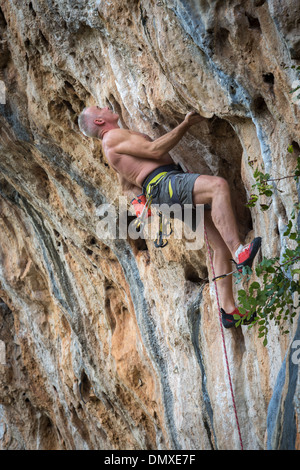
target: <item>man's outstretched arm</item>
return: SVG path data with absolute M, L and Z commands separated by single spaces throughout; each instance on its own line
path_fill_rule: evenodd
M 171 131 L 151 142 L 138 135 L 125 133 L 121 130 L 111 131 L 108 135 L 108 139 L 110 139 L 109 146 L 114 148 L 114 152 L 121 154 L 125 154 L 147 159 L 158 160 L 174 148 L 191 126 L 202 121 L 205 118 L 193 112 L 187 114 L 183 122 L 178 125 Z
M 181 139 L 191 126 L 204 120 L 205 118 L 194 112 L 189 112 L 186 116 L 183 122 L 176 126 L 173 130 L 162 136 L 152 142 L 154 151 L 158 155 L 158 159 L 173 149 Z

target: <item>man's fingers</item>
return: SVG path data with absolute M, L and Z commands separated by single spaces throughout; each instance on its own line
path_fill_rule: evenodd
M 187 113 L 186 117 L 191 116 L 193 116 L 199 114 L 195 111 L 190 111 L 192 112 Z
M 190 124 L 195 124 L 201 122 L 204 118 L 199 114 L 195 111 L 191 111 L 186 115 L 185 120 Z

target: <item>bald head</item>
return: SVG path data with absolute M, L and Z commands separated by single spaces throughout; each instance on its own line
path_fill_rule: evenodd
M 94 122 L 95 119 L 100 116 L 100 111 L 101 111 L 98 107 L 94 106 L 92 107 L 87 107 L 83 109 L 78 118 L 78 123 L 80 130 L 85 136 L 90 137 L 98 137 L 99 132 L 99 128 Z
M 112 129 L 119 128 L 118 121 L 120 116 L 112 111 L 111 111 L 109 107 L 101 108 L 98 106 L 93 106 L 89 107 L 86 107 L 81 113 L 78 118 L 78 124 L 81 132 L 86 136 L 90 137 L 94 137 L 102 139 L 105 133 Z

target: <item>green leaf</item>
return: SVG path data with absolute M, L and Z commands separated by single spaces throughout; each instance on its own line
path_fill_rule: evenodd
M 295 88 L 288 93 L 293 93 L 299 89 L 300 87 L 300 86 L 299 86 Z
M 268 273 L 275 273 L 276 271 L 276 269 L 274 267 L 270 266 L 271 267 L 267 267 L 266 270 Z
M 294 251 L 289 249 L 286 249 L 285 254 L 285 256 L 287 256 L 291 258 L 295 257 L 294 256 Z
M 293 145 L 289 145 L 289 147 L 287 149 L 289 153 L 293 153 L 294 149 L 293 150 Z M 299 88 L 298 86 L 297 90 Z M 293 92 L 292 90 L 291 94 Z
M 248 266 L 243 266 L 242 270 L 242 274 L 244 275 L 248 274 L 251 275 L 252 273 L 252 269 Z
M 239 306 L 239 311 L 241 315 L 245 315 L 246 313 L 246 308 L 243 306 Z
M 249 201 L 247 202 L 246 207 L 254 207 L 256 202 L 258 199 L 258 195 L 254 194 L 251 194 L 250 197 Z
M 271 205 L 264 204 L 260 204 L 261 210 L 264 211 L 268 210 L 270 206 Z
M 266 336 L 263 342 L 263 346 L 265 347 L 266 346 L 268 342 L 267 338 Z
M 292 226 L 292 222 L 293 221 L 289 220 L 286 231 L 285 231 L 283 235 L 286 236 L 288 236 L 291 230 Z
M 255 281 L 256 282 L 252 282 L 250 287 L 253 289 L 259 289 L 260 288 L 260 284 L 259 283 Z
M 262 269 L 260 265 L 257 265 L 255 269 L 257 277 L 258 276 L 260 276 L 262 272 Z

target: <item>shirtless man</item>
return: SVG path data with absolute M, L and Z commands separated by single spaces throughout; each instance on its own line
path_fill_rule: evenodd
M 206 119 L 193 112 L 188 113 L 183 121 L 171 131 L 154 140 L 144 134 L 125 129 L 121 129 L 118 124 L 119 116 L 107 107 L 103 108 L 93 106 L 84 109 L 78 119 L 79 128 L 84 135 L 102 140 L 103 150 L 110 166 L 117 172 L 123 192 L 128 195 L 137 195 L 141 193 L 141 189 L 145 191 L 153 177 L 162 171 L 167 171 L 166 175 L 157 186 L 152 201 L 159 204 L 179 202 L 183 204 L 211 204 L 211 210 L 205 210 L 205 226 L 209 241 L 214 251 L 214 266 L 216 276 L 230 272 L 232 268 L 230 259 L 235 260 L 240 271 L 244 265 L 251 266 L 254 258 L 260 246 L 261 238 L 255 238 L 249 245 L 244 246 L 239 234 L 231 204 L 230 189 L 226 180 L 215 176 L 184 173 L 175 165 L 169 153 L 191 127 Z M 218 281 L 219 292 L 222 304 L 222 319 L 224 327 L 231 328 L 236 322 L 232 315 L 240 313 L 235 305 L 232 288 L 232 281 L 230 277 L 226 277 Z M 166 188 L 171 185 L 177 199 L 167 193 Z M 159 192 L 160 198 L 154 199 Z

